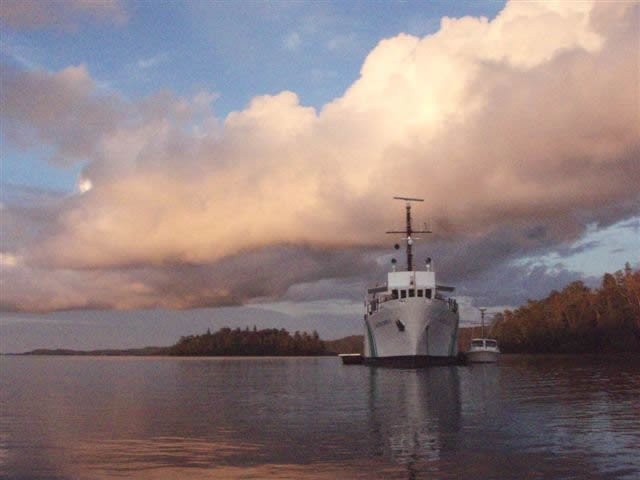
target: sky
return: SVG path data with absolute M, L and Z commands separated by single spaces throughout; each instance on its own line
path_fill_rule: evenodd
M 479 322 L 479 305 L 495 311 L 544 296 L 576 279 L 596 287 L 602 275 L 640 262 L 640 3 L 631 1 L 317 2 L 137 2 L 125 0 L 42 2 L 3 0 L 0 10 L 0 352 L 16 352 L 42 347 L 90 349 L 172 344 L 181 336 L 226 326 L 317 330 L 324 339 L 362 333 L 363 295 L 367 286 L 383 282 L 398 240 L 383 233 L 403 226 L 404 204 L 391 199 L 398 194 L 426 199 L 413 210 L 415 221 L 434 232 L 417 242 L 416 259 L 432 257 L 440 282 L 455 286 L 465 325 Z

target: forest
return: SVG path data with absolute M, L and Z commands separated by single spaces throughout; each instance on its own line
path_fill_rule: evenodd
M 524 305 L 512 311 L 507 310 L 500 314 L 495 315 L 491 335 L 499 340 L 501 351 L 508 353 L 589 353 L 640 352 L 640 270 L 634 272 L 628 263 L 623 270 L 604 274 L 600 288 L 590 289 L 581 281 L 572 282 L 561 291 L 552 291 L 549 296 L 541 300 L 530 300 Z
M 233 329 L 226 327 L 214 333 L 208 330 L 205 334 L 182 337 L 176 344 L 169 348 L 169 355 L 202 356 L 298 356 L 321 355 L 329 354 L 325 344 L 319 337 L 317 332 L 310 333 L 296 331 L 293 335 L 284 329 L 266 329 L 258 330 L 255 326 L 251 331 L 248 327 L 243 330 L 239 328 Z

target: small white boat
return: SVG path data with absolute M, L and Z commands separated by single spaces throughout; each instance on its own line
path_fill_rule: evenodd
M 498 357 L 500 353 L 497 340 L 486 338 L 475 338 L 471 340 L 470 348 L 466 353 L 467 361 L 471 363 L 495 363 L 498 361 Z
M 466 353 L 466 360 L 470 363 L 497 363 L 500 352 L 497 340 L 484 337 L 484 320 L 486 308 L 482 307 L 479 309 L 481 313 L 481 333 L 481 338 L 473 338 L 469 349 Z

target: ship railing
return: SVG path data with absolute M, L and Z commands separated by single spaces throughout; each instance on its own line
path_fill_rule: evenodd
M 383 303 L 394 299 L 395 298 L 393 295 L 389 294 L 385 294 L 378 297 L 378 299 L 379 303 Z
M 448 298 L 447 301 L 449 310 L 455 313 L 458 312 L 458 307 L 459 309 L 457 302 L 454 298 Z

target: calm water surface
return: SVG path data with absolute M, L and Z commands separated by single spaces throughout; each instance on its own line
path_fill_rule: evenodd
M 8 479 L 105 479 L 109 478 L 174 479 L 404 479 L 511 478 L 640 479 L 640 357 L 555 357 L 503 356 L 499 365 L 477 365 L 466 367 L 439 367 L 423 370 L 374 369 L 361 366 L 342 366 L 337 358 L 266 358 L 220 359 L 49 357 L 0 357 L 0 477 Z

